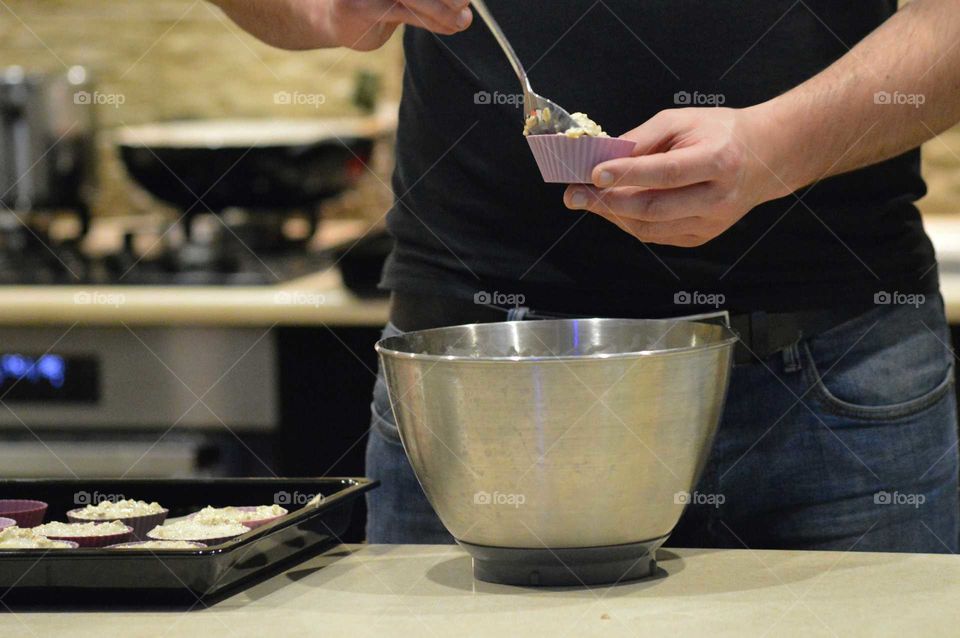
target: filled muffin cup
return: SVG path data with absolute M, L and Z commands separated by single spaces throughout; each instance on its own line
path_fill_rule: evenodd
M 97 548 L 122 543 L 130 540 L 133 530 L 128 524 L 125 532 L 120 533 L 80 536 L 56 535 L 44 535 L 49 539 L 75 543 L 79 548 Z
M 0 517 L 11 519 L 15 521 L 18 527 L 25 528 L 32 528 L 42 523 L 49 505 L 45 502 L 37 500 L 23 499 L 0 499 Z
M 155 527 L 162 524 L 165 520 L 170 510 L 165 509 L 161 512 L 137 516 L 114 518 L 87 518 L 78 514 L 82 509 L 69 510 L 66 515 L 69 522 L 76 523 L 93 522 L 118 521 L 132 528 L 132 538 L 138 541 L 142 541 L 146 540 L 146 534 Z
M 17 525 L 17 521 L 11 518 L 4 517 L 0 517 L 0 530 L 2 530 L 12 526 Z
M 202 549 L 208 547 L 205 543 L 194 541 L 147 540 L 140 541 L 128 542 L 107 546 L 107 549 L 147 549 L 152 550 L 170 551 L 194 549 Z M 156 547 L 151 545 L 159 542 L 163 543 L 170 542 L 168 543 L 186 544 L 190 546 L 189 548 L 185 547 Z
M 285 513 L 259 519 L 245 520 L 237 521 L 250 529 L 254 529 L 272 522 L 286 515 Z M 247 512 L 254 512 L 257 510 L 257 506 L 235 506 L 236 510 Z M 200 512 L 195 512 L 189 515 L 190 518 L 196 517 Z
M 592 171 L 598 165 L 609 160 L 630 157 L 636 146 L 634 142 L 619 138 L 582 136 L 573 138 L 562 134 L 530 135 L 526 137 L 544 181 L 549 183 L 582 184 L 592 183 Z
M 210 538 L 190 538 L 178 539 L 160 538 L 152 533 L 147 533 L 147 540 L 185 540 L 185 541 L 201 543 L 207 547 L 211 547 L 217 545 L 233 540 L 242 535 L 242 534 Z

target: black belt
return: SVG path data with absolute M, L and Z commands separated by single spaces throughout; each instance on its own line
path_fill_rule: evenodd
M 777 313 L 758 312 L 730 315 L 730 328 L 741 338 L 735 349 L 735 363 L 742 364 L 762 360 L 796 343 L 803 337 L 813 336 L 866 312 L 869 307 L 847 307 L 834 309 Z M 487 323 L 504 321 L 509 318 L 510 308 L 487 305 L 449 297 L 394 292 L 391 299 L 391 322 L 403 332 L 474 323 Z M 583 316 L 527 311 L 522 314 L 525 319 L 577 318 Z

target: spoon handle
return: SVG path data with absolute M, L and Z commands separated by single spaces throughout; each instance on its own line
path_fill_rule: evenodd
M 472 4 L 487 26 L 492 33 L 509 60 L 520 81 L 525 93 L 533 93 L 526 73 L 519 58 L 494 17 L 490 12 L 484 0 L 471 0 Z

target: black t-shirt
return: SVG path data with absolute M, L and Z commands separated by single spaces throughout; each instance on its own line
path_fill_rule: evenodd
M 447 38 L 409 27 L 405 34 L 406 65 L 393 187 L 397 198 L 387 221 L 397 243 L 384 271 L 382 287 L 393 290 L 470 298 L 479 292 L 524 296 L 525 305 L 544 311 L 647 317 L 690 313 L 699 301 L 737 311 L 810 309 L 871 302 L 877 293 L 933 292 L 938 286 L 933 251 L 913 202 L 925 193 L 917 150 L 874 166 L 829 179 L 801 192 L 802 204 L 791 196 L 759 206 L 721 236 L 695 249 L 644 244 L 594 214 L 565 209 L 562 185 L 543 183 L 523 135 L 516 76 L 480 19 L 468 31 Z M 613 135 L 621 135 L 664 109 L 721 95 L 726 107 L 748 107 L 776 96 L 823 70 L 896 11 L 896 0 L 701 0 L 571 0 L 542 4 L 491 0 L 489 6 L 528 69 L 535 90 L 571 110 L 586 112 Z

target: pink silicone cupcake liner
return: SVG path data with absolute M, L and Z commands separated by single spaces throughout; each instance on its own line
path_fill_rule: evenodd
M 103 547 L 128 541 L 133 531 L 131 527 L 127 526 L 127 531 L 122 533 L 93 536 L 46 536 L 52 540 L 60 540 L 77 543 L 78 546 L 84 548 L 92 548 Z
M 17 521 L 11 518 L 4 517 L 0 517 L 0 530 L 16 525 Z
M 610 160 L 630 156 L 635 148 L 635 143 L 626 139 L 594 137 L 585 136 L 577 138 L 557 134 L 553 135 L 531 135 L 526 138 L 545 182 L 574 184 L 592 182 L 591 173 L 598 164 Z
M 148 540 L 123 543 L 107 546 L 107 549 L 136 549 L 146 544 L 155 541 L 153 540 Z M 193 548 L 200 549 L 206 548 L 208 546 L 203 543 L 195 541 L 182 541 L 189 543 Z M 164 551 L 178 551 L 176 550 L 161 550 Z
M 0 499 L 0 517 L 8 518 L 15 520 L 18 526 L 22 528 L 32 528 L 42 523 L 48 507 L 47 503 L 38 500 L 16 499 Z
M 285 515 L 277 515 L 261 519 L 257 519 L 245 521 L 241 521 L 241 523 L 251 529 L 254 529 L 273 522 Z M 256 511 L 256 506 L 242 506 L 237 509 L 245 511 Z
M 155 514 L 151 514 L 133 517 L 128 517 L 113 519 L 104 519 L 82 518 L 75 514 L 81 510 L 77 509 L 67 512 L 67 518 L 69 522 L 102 522 L 106 520 L 117 520 L 133 529 L 132 538 L 142 541 L 146 539 L 146 534 L 155 527 L 162 524 L 165 520 L 170 510 L 165 509 L 161 512 Z

